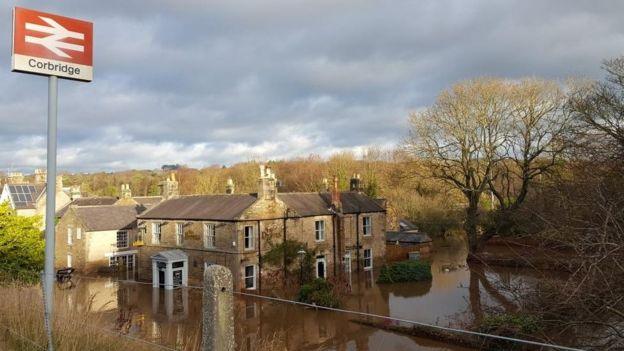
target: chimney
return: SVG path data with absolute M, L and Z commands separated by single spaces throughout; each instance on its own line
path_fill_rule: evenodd
M 264 165 L 260 165 L 260 176 L 258 180 L 258 198 L 268 200 L 275 200 L 277 191 L 275 174 L 272 171 L 270 167 L 265 167 Z
M 10 184 L 17 184 L 24 183 L 24 178 L 22 173 L 20 172 L 9 172 L 7 182 Z
M 234 194 L 235 188 L 234 183 L 232 179 L 233 178 L 228 178 L 226 184 L 226 194 Z
M 341 201 L 339 188 L 338 183 L 338 177 L 334 175 L 333 182 L 333 186 L 331 192 L 331 197 L 332 205 L 336 211 L 341 211 L 342 209 L 342 205 Z
M 125 199 L 129 199 L 133 197 L 132 196 L 130 186 L 129 184 L 122 184 L 121 187 L 121 197 Z
M 72 186 L 70 189 L 70 196 L 71 200 L 77 199 L 82 197 L 81 194 L 80 186 Z
M 329 192 L 330 190 L 328 180 L 327 178 L 323 178 L 322 181 L 322 185 L 324 193 L 325 192 Z
M 354 173 L 351 179 L 350 180 L 350 191 L 355 192 L 361 192 L 361 178 L 360 174 Z
M 45 184 L 47 179 L 47 171 L 44 169 L 37 168 L 39 169 L 35 169 L 35 183 L 38 184 Z
M 61 175 L 58 175 L 56 178 L 56 192 L 58 193 L 63 191 L 63 179 Z
M 161 181 L 159 185 L 163 199 L 164 200 L 179 196 L 178 182 L 176 181 L 174 172 L 169 175 L 164 181 Z

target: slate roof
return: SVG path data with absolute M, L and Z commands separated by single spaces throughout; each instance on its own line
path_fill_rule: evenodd
M 296 211 L 297 214 L 301 216 L 327 215 L 332 213 L 329 209 L 331 206 L 331 194 L 326 192 L 324 193 L 280 193 L 276 196 L 281 200 L 290 208 Z M 349 214 L 360 213 L 383 212 L 384 208 L 376 201 L 372 198 L 357 192 L 341 192 L 340 196 L 342 204 L 343 214 Z
M 196 220 L 234 220 L 246 209 L 257 200 L 256 196 L 248 194 L 234 194 L 230 195 L 203 195 L 183 196 L 167 200 L 162 202 L 140 215 L 139 218 L 144 219 Z
M 372 198 L 364 194 L 357 192 L 341 192 L 341 198 L 343 213 L 348 214 L 359 213 L 384 212 L 385 210 L 379 203 Z M 331 195 L 328 193 L 322 193 L 323 197 L 325 198 L 328 203 L 331 203 Z
M 16 209 L 35 209 L 37 200 L 44 192 L 46 188 L 45 184 L 33 184 L 25 183 L 23 184 L 7 184 L 7 188 L 12 201 Z
M 284 202 L 288 207 L 296 212 L 296 215 L 301 216 L 328 215 L 332 213 L 329 209 L 331 204 L 331 195 L 328 203 L 324 197 L 318 193 L 278 193 L 277 198 Z
M 183 196 L 163 201 L 139 216 L 140 219 L 196 220 L 223 220 L 228 221 L 237 219 L 243 212 L 257 200 L 257 196 L 253 194 L 234 194 L 230 195 L 205 195 Z M 330 193 L 278 193 L 277 198 L 282 201 L 299 216 L 331 215 L 331 197 Z M 359 213 L 381 212 L 385 210 L 375 200 L 363 194 L 355 192 L 341 192 L 341 198 L 344 214 Z
M 426 233 L 413 230 L 414 231 L 402 231 L 398 232 L 392 231 L 386 232 L 386 241 L 389 242 L 396 243 L 397 241 L 402 244 L 418 244 L 431 242 L 432 240 Z
M 136 197 L 132 197 L 136 202 L 148 208 L 149 208 L 161 202 L 163 198 L 161 197 L 163 196 L 134 196 Z
M 140 207 L 134 206 L 105 205 L 101 206 L 90 206 L 72 207 L 71 209 L 86 227 L 86 231 L 100 231 L 113 230 L 130 229 L 136 225 L 136 217 L 140 210 Z

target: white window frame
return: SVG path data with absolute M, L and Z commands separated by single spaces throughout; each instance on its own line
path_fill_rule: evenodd
M 121 230 L 116 232 L 116 247 L 121 249 L 122 248 L 128 248 L 129 246 L 129 234 L 127 230 Z M 120 246 L 120 241 L 119 237 L 123 232 L 125 235 L 125 246 Z M 123 244 L 123 239 L 122 242 Z
M 78 226 L 76 229 L 76 239 L 82 239 L 82 232 L 81 227 Z
M 363 216 L 362 219 L 362 229 L 363 236 L 372 236 L 373 227 L 372 222 L 372 217 L 370 216 Z M 368 224 L 366 224 L 366 222 L 368 219 Z
M 161 241 L 161 223 L 155 222 L 153 223 L 152 224 L 152 244 L 159 245 Z
M 72 258 L 73 258 L 71 253 L 68 253 L 67 256 L 67 267 L 69 268 L 73 267 L 73 265 Z
M 325 220 L 316 220 L 315 223 L 315 241 L 320 242 L 325 241 Z
M 178 246 L 182 246 L 184 243 L 184 223 L 178 222 L 175 224 L 176 244 Z
M 69 245 L 73 245 L 73 237 L 72 228 L 73 227 L 69 226 L 67 228 L 67 244 Z
M 216 240 L 216 224 L 214 223 L 204 223 L 204 244 L 204 248 L 208 249 L 212 249 L 215 248 Z
M 245 265 L 243 269 L 244 282 L 244 286 L 246 290 L 255 290 L 257 286 L 257 269 L 256 265 Z M 247 268 L 252 266 L 253 270 L 253 274 L 249 276 L 247 274 Z M 248 278 L 252 278 L 253 285 L 250 287 L 247 286 L 247 280 Z
M 243 244 L 244 250 L 253 250 L 255 247 L 255 227 L 252 225 L 245 225 L 243 229 Z M 247 229 L 247 228 L 250 228 L 249 233 Z M 249 238 L 249 240 L 246 239 Z M 249 241 L 249 246 L 248 244 Z
M 364 270 L 371 270 L 373 267 L 373 253 L 372 248 L 366 248 L 368 249 L 364 249 L 363 257 L 365 258 L 363 260 Z M 366 254 L 368 250 L 369 255 L 367 258 Z M 367 263 L 367 259 L 368 261 L 368 266 Z

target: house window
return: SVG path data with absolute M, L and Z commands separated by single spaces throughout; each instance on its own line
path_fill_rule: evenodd
M 67 226 L 67 243 L 68 245 L 72 245 L 73 244 L 72 231 L 72 227 Z
M 73 255 L 69 254 L 67 256 L 67 267 L 72 267 L 72 256 Z
M 213 223 L 205 223 L 204 226 L 204 248 L 214 248 L 215 246 L 215 241 L 216 231 L 215 224 Z
M 252 226 L 245 226 L 244 229 L 244 249 L 246 250 L 253 249 L 254 247 L 254 227 Z
M 183 223 L 176 223 L 176 244 L 179 246 L 183 245 L 184 237 L 184 228 Z
M 245 266 L 245 274 L 244 278 L 245 280 L 245 288 L 250 290 L 256 288 L 256 269 L 255 265 L 247 265 L 249 266 Z
M 138 232 L 136 240 L 142 242 L 144 239 L 146 231 L 146 228 L 144 227 L 140 227 Z
M 160 244 L 161 238 L 161 224 L 159 223 L 152 223 L 152 243 L 155 244 Z
M 367 270 L 372 269 L 373 265 L 372 256 L 372 249 L 364 249 L 364 269 Z
M 363 230 L 363 234 L 364 236 L 368 236 L 372 235 L 372 218 L 369 216 L 365 216 L 362 218 Z
M 319 221 L 315 221 L 315 237 L 316 241 L 324 241 L 325 239 L 325 221 L 323 220 L 317 220 Z
M 117 234 L 117 248 L 127 248 L 128 246 L 128 232 L 126 231 L 118 231 Z
M 82 232 L 81 227 L 77 227 L 76 230 L 76 239 L 81 239 L 82 237 L 81 233 L 82 235 Z

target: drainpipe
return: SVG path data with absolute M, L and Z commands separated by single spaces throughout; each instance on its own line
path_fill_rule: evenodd
M 336 234 L 337 236 L 336 228 L 335 213 L 332 213 L 332 220 L 333 240 L 333 258 L 334 262 L 333 266 L 334 270 L 334 277 L 338 276 L 337 275 L 337 265 L 340 263 L 336 260 L 337 256 L 337 252 L 336 254 L 337 246 L 337 241 Z
M 360 250 L 359 231 L 359 213 L 360 212 L 356 213 L 356 249 L 357 267 L 357 271 L 359 274 L 360 270 Z
M 287 234 L 287 227 L 288 209 L 286 209 L 285 214 L 283 221 L 283 273 L 284 277 L 283 282 L 283 286 L 285 289 L 286 285 L 286 280 L 287 270 L 286 261 L 285 246 Z
M 260 220 L 257 220 L 258 246 L 258 292 L 261 293 L 262 279 L 261 280 L 262 264 L 261 243 L 261 241 Z

